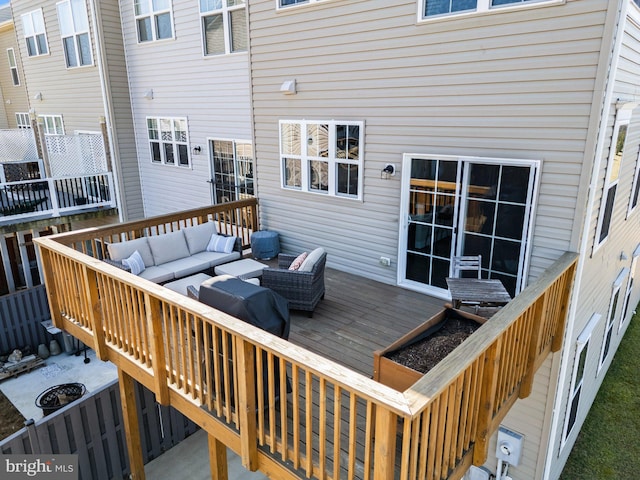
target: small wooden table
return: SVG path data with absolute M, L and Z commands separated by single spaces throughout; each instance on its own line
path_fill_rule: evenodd
M 496 279 L 456 278 L 447 277 L 446 281 L 452 297 L 452 303 L 454 308 L 459 308 L 462 303 L 472 303 L 484 306 L 501 306 L 507 304 L 512 298 L 500 280 Z

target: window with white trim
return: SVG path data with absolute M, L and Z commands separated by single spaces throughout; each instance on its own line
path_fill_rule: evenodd
M 362 195 L 362 162 L 364 130 L 364 122 L 328 121 L 310 121 L 280 120 L 280 143 L 281 179 L 283 188 L 328 195 L 360 199 Z
M 565 414 L 565 419 L 562 440 L 562 446 L 571 433 L 576 421 L 584 379 L 585 367 L 587 361 L 589 349 L 589 344 L 592 332 L 600 320 L 601 315 L 595 313 L 578 337 L 576 343 L 576 348 L 573 365 L 573 370 L 568 405 Z
M 151 159 L 153 163 L 186 167 L 190 166 L 189 144 L 186 118 L 156 117 L 147 117 L 147 122 L 148 136 L 150 147 Z
M 28 56 L 35 56 L 48 54 L 48 46 L 42 9 L 38 9 L 22 15 L 21 15 Z
M 280 0 L 279 3 L 279 7 L 286 7 L 303 4 L 314 3 L 320 0 Z
M 628 316 L 628 319 L 631 319 L 632 315 L 629 315 L 629 311 L 631 295 L 633 289 L 634 283 L 635 273 L 637 266 L 638 258 L 640 255 L 640 245 L 638 245 L 634 251 L 632 260 L 629 272 L 629 278 L 627 283 L 627 287 L 625 293 L 624 302 L 618 329 L 618 332 L 620 332 L 624 326 Z
M 635 170 L 634 179 L 632 185 L 628 213 L 628 215 L 637 207 L 639 199 L 640 193 L 640 183 L 639 179 L 640 173 L 640 148 L 636 160 L 636 166 Z
M 66 66 L 69 68 L 91 65 L 93 64 L 92 49 L 89 33 L 89 26 L 85 0 L 65 0 L 57 4 L 57 10 L 61 36 L 65 55 Z
M 218 55 L 246 51 L 248 42 L 246 18 L 246 4 L 244 0 L 200 0 L 201 26 L 202 30 L 204 55 Z
M 610 229 L 613 213 L 617 188 L 619 183 L 619 179 L 627 132 L 631 117 L 631 109 L 624 109 L 624 107 L 617 112 L 608 162 L 598 223 L 596 234 L 596 247 L 602 244 L 608 237 Z
M 31 129 L 31 124 L 30 117 L 29 113 L 17 113 L 15 114 L 16 118 L 17 128 L 20 129 Z
M 159 40 L 173 38 L 173 33 L 171 4 L 170 0 L 134 0 L 134 11 L 139 43 Z
M 14 86 L 19 86 L 20 84 L 16 59 L 15 52 L 13 48 L 8 48 L 7 51 L 8 60 L 12 81 Z
M 45 135 L 64 135 L 64 130 L 63 123 L 61 115 L 41 115 L 38 117 L 42 119 Z
M 486 12 L 500 9 L 500 8 L 512 6 L 520 6 L 534 4 L 560 3 L 560 0 L 423 0 L 422 7 L 422 18 L 427 19 L 435 17 L 444 16 L 467 13 Z
M 212 157 L 214 176 L 213 188 L 214 198 L 214 204 L 250 198 L 254 195 L 253 168 L 254 164 L 253 147 L 251 142 L 228 140 L 210 140 L 210 149 Z
M 602 346 L 598 370 L 599 372 L 607 359 L 610 352 L 611 343 L 613 335 L 613 326 L 618 308 L 620 289 L 624 279 L 628 272 L 627 268 L 619 274 L 614 283 L 609 308 Z

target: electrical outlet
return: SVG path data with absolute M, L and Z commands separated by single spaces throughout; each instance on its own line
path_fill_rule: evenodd
M 391 265 L 391 261 L 389 257 L 380 257 L 379 262 L 382 266 L 389 266 Z

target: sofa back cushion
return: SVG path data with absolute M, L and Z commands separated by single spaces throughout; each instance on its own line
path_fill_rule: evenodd
M 320 247 L 310 252 L 300 266 L 298 270 L 302 272 L 311 272 L 313 269 L 316 263 L 322 256 L 326 251 Z
M 168 262 L 190 256 L 189 250 L 185 236 L 181 230 L 177 231 L 148 237 L 149 246 L 152 253 L 155 265 L 161 265 Z
M 121 261 L 124 259 L 129 257 L 137 250 L 145 264 L 145 267 L 149 267 L 155 265 L 153 256 L 146 237 L 116 243 L 109 243 L 107 247 L 110 259 L 116 261 Z
M 210 221 L 202 224 L 182 229 L 191 255 L 205 251 L 211 237 L 216 231 L 215 223 Z

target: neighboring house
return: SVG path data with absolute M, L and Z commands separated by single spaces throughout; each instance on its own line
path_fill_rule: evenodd
M 149 216 L 242 198 L 253 193 L 253 152 L 251 132 L 246 6 L 243 1 L 223 2 L 180 0 L 173 1 L 125 0 L 120 5 L 132 107 L 134 113 L 136 140 L 144 199 L 145 216 Z
M 531 397 L 516 403 L 502 424 L 525 436 L 522 461 L 508 472 L 514 478 L 557 478 L 640 297 L 633 280 L 640 251 L 638 153 L 640 146 L 640 44 L 640 9 L 637 1 L 557 0 L 447 2 L 426 0 L 382 4 L 368 1 L 258 0 L 249 3 L 252 105 L 261 227 L 280 231 L 282 246 L 288 251 L 300 251 L 318 245 L 328 249 L 330 266 L 447 299 L 446 282 L 453 255 L 483 254 L 483 277 L 499 278 L 515 295 L 567 250 L 581 254 L 563 349 L 548 358 L 537 373 Z M 495 471 L 495 456 L 485 466 Z
M 9 5 L 0 8 L 0 57 L 0 61 L 4 62 L 0 72 L 1 107 L 5 114 L 0 116 L 0 128 L 30 128 L 28 96 L 19 48 L 16 38 L 13 19 L 11 13 L 11 9 Z

